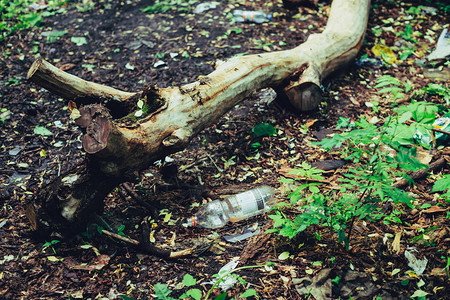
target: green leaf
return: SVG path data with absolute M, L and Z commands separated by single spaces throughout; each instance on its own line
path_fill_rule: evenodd
M 166 284 L 162 284 L 158 283 L 154 285 L 153 286 L 155 290 L 155 294 L 158 300 L 171 300 L 175 298 L 173 298 L 168 296 L 172 291 L 170 290 Z
M 71 41 L 77 45 L 77 46 L 81 46 L 87 44 L 87 41 L 85 37 L 71 37 Z
M 310 184 L 308 188 L 311 193 L 318 193 L 320 192 L 319 188 L 315 185 Z
M 214 300 L 225 300 L 227 296 L 227 293 L 225 292 L 221 294 L 214 298 Z
M 435 184 L 434 184 L 431 192 L 444 191 L 450 188 L 450 174 L 447 174 L 442 178 L 436 181 Z
M 185 274 L 185 276 L 183 278 L 182 282 L 185 286 L 189 287 L 194 285 L 196 284 L 196 280 L 193 276 L 189 274 Z
M 28 19 L 27 21 L 28 21 L 30 26 L 32 27 L 37 26 L 39 26 L 42 21 L 42 17 L 40 15 L 36 14 L 32 14 Z
M 119 295 L 120 298 L 124 300 L 135 300 L 135 298 L 132 298 L 122 294 L 123 295 Z
M 432 205 L 429 203 L 426 203 L 422 204 L 420 208 L 422 209 L 426 209 L 431 207 Z
M 348 118 L 340 117 L 338 121 L 336 126 L 336 130 L 340 129 L 341 128 L 345 128 L 349 126 L 350 118 Z
M 60 37 L 66 34 L 67 34 L 67 32 L 66 30 L 60 31 L 52 30 L 54 31 L 50 31 L 42 32 L 42 36 L 46 36 L 47 38 L 47 43 L 51 43 L 55 41 Z
M 117 229 L 118 232 L 122 232 L 125 228 L 125 225 L 120 225 Z
M 403 123 L 404 123 L 412 118 L 413 116 L 412 112 L 408 111 L 400 115 L 398 122 L 402 124 Z
M 280 260 L 286 260 L 288 257 L 289 259 L 290 253 L 286 251 L 282 253 L 278 256 L 279 261 Z
M 103 229 L 105 229 L 101 226 L 97 226 L 97 231 L 99 234 L 103 234 Z
M 275 135 L 276 133 L 276 128 L 272 125 L 268 123 L 261 123 L 252 128 L 251 133 L 252 133 L 254 137 L 271 136 Z
M 253 148 L 257 148 L 261 147 L 261 144 L 258 142 L 254 142 L 256 143 L 252 143 L 251 146 Z
M 256 296 L 257 294 L 257 292 L 253 289 L 249 289 L 247 290 L 242 294 L 238 297 L 241 298 L 245 298 L 253 296 Z
M 44 136 L 48 136 L 53 135 L 53 133 L 44 127 L 42 126 L 36 126 L 33 131 L 34 133 L 35 134 Z
M 201 290 L 197 289 L 191 289 L 186 292 L 187 295 L 192 297 L 193 299 L 197 300 L 201 300 L 202 296 L 202 294 Z
M 387 87 L 385 88 L 384 88 L 378 91 L 378 93 L 391 93 L 402 92 L 403 90 L 402 88 L 396 87 Z
M 285 219 L 280 215 L 279 214 L 278 210 L 276 215 L 269 215 L 269 219 L 270 218 L 274 220 L 274 225 L 273 223 L 274 228 L 281 226 L 285 223 Z
M 281 230 L 280 228 L 279 235 L 287 237 L 292 238 L 295 236 L 294 229 L 293 230 L 292 226 L 283 226 Z

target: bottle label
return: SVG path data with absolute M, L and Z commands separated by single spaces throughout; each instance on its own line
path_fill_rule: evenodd
M 245 11 L 244 10 L 243 15 L 244 22 L 248 20 L 251 20 L 249 21 L 253 22 L 255 17 L 255 12 L 253 11 Z
M 265 208 L 265 201 L 264 197 L 258 189 L 254 190 L 253 190 L 245 192 L 239 195 L 236 195 L 238 206 L 239 204 L 241 211 L 241 215 L 242 213 L 243 217 L 249 215 L 255 215 Z

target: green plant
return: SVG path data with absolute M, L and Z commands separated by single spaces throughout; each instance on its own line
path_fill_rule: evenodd
M 168 11 L 173 9 L 177 9 L 179 11 L 187 11 L 189 6 L 190 6 L 198 2 L 198 0 L 187 0 L 189 1 L 181 0 L 157 0 L 155 3 L 140 10 L 147 13 L 155 14 L 153 13 L 164 13 Z
M 157 300 L 170 300 L 191 298 L 197 300 L 202 299 L 202 294 L 200 289 L 193 288 L 188 290 L 177 298 L 169 296 L 172 292 L 172 291 L 167 284 L 162 284 L 158 283 L 153 286 L 155 291 L 155 295 Z M 266 262 L 265 264 L 261 265 L 244 266 L 231 270 L 227 272 L 222 275 L 216 274 L 212 276 L 218 279 L 216 281 L 208 291 L 206 295 L 203 299 L 209 299 L 212 292 L 220 283 L 226 280 L 229 276 L 233 276 L 241 283 L 245 285 L 246 283 L 244 279 L 232 273 L 245 269 L 254 268 L 258 268 L 266 266 L 269 267 L 275 264 L 271 262 Z M 182 281 L 185 287 L 191 287 L 197 284 L 197 280 L 193 276 L 189 274 L 185 274 Z M 238 298 L 245 298 L 253 296 L 257 296 L 255 289 L 248 289 Z M 223 293 L 215 298 L 215 300 L 226 299 L 226 293 Z
M 245 266 L 233 269 L 223 274 L 224 275 L 215 274 L 212 276 L 217 278 L 216 282 L 213 285 L 209 290 L 206 295 L 204 299 L 208 299 L 212 292 L 221 282 L 226 280 L 229 276 L 233 276 L 240 282 L 245 285 L 246 283 L 244 279 L 233 273 L 235 273 L 241 270 L 253 268 L 269 267 L 274 265 L 274 263 L 268 261 L 264 264 L 260 265 L 257 265 Z M 253 289 L 248 289 L 238 298 L 246 298 L 251 296 L 255 296 L 257 295 L 255 290 Z M 217 299 L 226 299 L 222 297 L 226 297 L 226 293 L 224 293 L 214 298 Z
M 221 160 L 224 162 L 224 166 L 223 170 L 225 170 L 229 168 L 230 166 L 235 165 L 236 165 L 236 162 L 233 160 L 237 157 L 236 156 L 232 156 L 232 157 L 228 159 L 228 160 L 222 157 L 221 156 Z
M 447 13 L 450 12 L 450 6 L 447 1 L 441 1 L 429 0 L 425 0 L 425 2 L 431 5 L 432 5 L 440 10 L 442 10 L 443 13 Z
M 413 30 L 411 25 L 410 24 L 406 24 L 405 29 L 404 31 L 399 31 L 397 35 L 401 35 L 404 40 L 409 41 L 415 43 L 417 43 L 417 41 L 414 37 L 415 34 L 419 34 L 417 33 L 413 33 Z M 418 8 L 419 10 L 419 14 L 420 12 L 420 8 Z
M 445 202 L 450 202 L 450 174 L 447 174 L 443 176 L 443 178 L 437 180 L 434 184 L 431 192 L 439 192 L 437 191 L 446 192 L 441 196 L 447 201 Z
M 173 292 L 170 290 L 166 284 L 162 284 L 158 283 L 154 285 L 154 286 L 156 298 L 158 300 L 173 300 L 177 299 L 168 295 Z M 196 300 L 200 300 L 202 295 L 201 290 L 197 289 L 189 289 L 189 290 L 182 294 L 178 299 L 185 299 L 191 297 L 191 298 Z M 197 284 L 196 280 L 193 276 L 189 274 L 185 274 L 183 278 L 182 282 L 184 286 L 189 287 L 193 286 Z
M 412 6 L 406 11 L 407 14 L 418 15 L 420 14 L 423 6 L 420 5 L 416 7 Z M 409 25 L 408 23 L 407 25 Z
M 95 6 L 95 3 L 92 1 L 83 1 L 82 3 L 75 5 L 78 11 L 82 13 L 85 12 L 92 10 Z
M 66 30 L 60 31 L 52 30 L 54 31 L 50 31 L 42 32 L 42 35 L 47 37 L 47 43 L 51 43 L 55 41 L 60 37 L 66 34 L 67 34 L 67 32 Z
M 446 87 L 443 85 L 433 83 L 429 83 L 427 87 L 422 88 L 422 90 L 429 94 L 442 96 L 444 100 L 445 100 L 447 105 L 450 105 L 450 89 Z
M 54 247 L 55 243 L 56 244 L 61 242 L 58 240 L 52 240 L 52 241 L 44 243 L 42 247 L 42 250 L 44 250 L 50 247 L 52 250 L 55 255 L 56 253 L 56 251 Z
M 379 77 L 376 81 L 375 89 L 376 88 L 383 88 L 377 92 L 380 93 L 389 93 L 393 95 L 393 101 L 394 101 L 405 96 L 405 93 L 407 93 L 411 90 L 412 86 L 408 83 L 407 82 L 403 82 L 396 78 L 389 75 L 384 75 Z
M 432 226 L 432 227 L 425 229 L 419 229 L 418 232 L 420 234 L 410 239 L 409 242 L 412 243 L 416 244 L 419 243 L 423 244 L 427 246 L 435 246 L 436 244 L 434 240 L 429 240 L 431 239 L 425 237 L 429 234 L 429 233 L 438 229 L 440 228 L 437 226 Z
M 1 125 L 4 125 L 6 122 L 9 114 L 8 109 L 4 108 L 3 107 L 0 111 L 0 119 Z
M 431 112 L 435 112 L 435 107 L 417 103 L 397 109 L 397 115 L 387 117 L 383 126 L 378 127 L 363 118 L 355 122 L 355 128 L 316 143 L 327 151 L 333 148 L 339 148 L 343 157 L 354 163 L 340 181 L 340 190 L 321 189 L 322 183 L 321 171 L 311 167 L 305 162 L 292 172 L 299 177 L 295 179 L 281 179 L 282 182 L 291 184 L 300 182 L 289 194 L 290 203 L 285 205 L 300 205 L 302 212 L 292 220 L 280 209 L 275 210 L 275 214 L 268 216 L 274 220 L 274 228 L 269 230 L 292 239 L 300 232 L 314 225 L 322 225 L 337 233 L 338 241 L 343 243 L 348 248 L 354 221 L 358 219 L 377 220 L 383 220 L 387 222 L 402 222 L 399 216 L 401 212 L 395 208 L 391 214 L 385 214 L 380 209 L 380 204 L 390 200 L 396 205 L 404 205 L 412 207 L 411 198 L 406 192 L 392 186 L 397 177 L 403 177 L 409 179 L 405 171 L 413 171 L 426 167 L 416 159 L 416 148 L 411 147 L 413 131 L 404 131 L 405 122 L 412 118 L 419 122 L 431 122 Z M 349 123 L 341 120 L 341 127 Z
M 446 266 L 443 268 L 445 271 L 448 279 L 450 279 L 450 270 L 449 272 L 450 264 L 450 257 L 445 258 L 447 259 Z
M 0 41 L 1 41 L 18 31 L 23 29 L 27 29 L 32 27 L 39 26 L 44 17 L 48 17 L 57 13 L 62 13 L 67 10 L 64 8 L 59 6 L 66 4 L 66 1 L 49 1 L 49 4 L 42 6 L 38 9 L 33 8 L 33 5 L 40 5 L 38 0 L 0 0 Z
M 125 236 L 124 232 L 123 232 L 125 228 L 125 225 L 121 224 L 123 225 L 120 225 L 117 229 L 117 231 L 118 235 Z

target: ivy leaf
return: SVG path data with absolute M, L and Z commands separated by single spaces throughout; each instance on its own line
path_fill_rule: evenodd
M 183 278 L 182 282 L 185 286 L 189 287 L 194 285 L 196 284 L 196 280 L 193 276 L 189 274 L 185 274 L 185 276 Z
M 197 300 L 201 300 L 202 296 L 202 294 L 201 290 L 197 289 L 190 289 L 192 290 L 188 290 L 186 293 L 187 296 L 191 296 L 193 299 Z

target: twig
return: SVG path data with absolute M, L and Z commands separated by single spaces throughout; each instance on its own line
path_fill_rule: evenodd
M 426 176 L 430 171 L 435 171 L 443 167 L 446 163 L 446 161 L 444 157 L 443 157 L 429 165 L 429 168 L 425 169 L 421 169 L 417 171 L 412 173 L 409 177 L 414 180 L 419 179 Z M 404 178 L 392 184 L 393 187 L 400 188 L 404 187 L 408 185 L 408 180 Z
M 208 157 L 204 157 L 202 158 L 201 158 L 194 162 L 188 165 L 184 165 L 180 166 L 179 171 L 180 172 L 181 172 L 192 167 L 193 166 L 208 159 Z
M 143 206 L 148 209 L 152 216 L 152 218 L 156 218 L 158 214 L 156 212 L 154 207 L 145 201 L 130 187 L 128 183 L 126 183 L 126 182 L 122 184 L 122 186 L 127 193 L 140 205 Z
M 102 233 L 106 235 L 114 238 L 127 243 L 135 245 L 140 245 L 139 241 L 114 233 L 104 229 L 103 228 Z
M 448 135 L 450 135 L 450 132 L 435 128 L 432 128 L 432 131 L 442 133 Z
M 103 228 L 102 233 L 108 236 L 118 240 L 134 246 L 152 255 L 158 256 L 158 257 L 174 259 L 186 257 L 191 255 L 195 253 L 203 252 L 205 249 L 205 247 L 193 247 L 186 249 L 178 251 L 173 251 L 159 248 L 150 242 L 149 238 L 149 228 L 146 222 L 143 227 L 143 235 L 141 243 L 137 240 L 126 237 L 112 232 L 104 229 Z
M 224 171 L 219 167 L 218 167 L 216 163 L 214 161 L 212 157 L 207 153 L 206 154 L 207 156 L 212 162 L 219 172 L 221 173 Z

